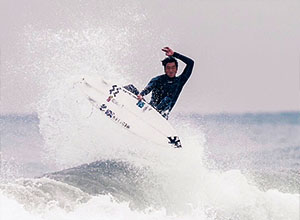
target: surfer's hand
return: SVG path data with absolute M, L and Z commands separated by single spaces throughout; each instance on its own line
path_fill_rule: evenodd
M 173 56 L 174 52 L 173 50 L 168 47 L 165 47 L 161 50 L 164 51 L 166 54 L 166 56 Z
M 137 94 L 137 98 L 140 102 L 143 98 L 143 96 L 139 94 L 138 96 Z

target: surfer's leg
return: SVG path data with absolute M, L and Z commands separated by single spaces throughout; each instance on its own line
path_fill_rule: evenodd
M 124 86 L 125 89 L 131 92 L 136 95 L 140 94 L 139 93 L 139 90 L 132 84 Z
M 168 97 L 165 97 L 156 107 L 157 111 L 164 117 L 167 119 L 168 119 L 168 116 L 171 110 L 172 103 L 172 99 Z
M 171 105 L 171 103 L 172 99 L 168 97 L 165 97 L 156 107 L 157 110 L 160 111 L 165 111 L 169 109 L 170 109 Z

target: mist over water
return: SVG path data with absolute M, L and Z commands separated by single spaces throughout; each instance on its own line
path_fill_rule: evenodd
M 83 21 L 76 20 L 77 8 L 73 6 L 69 16 L 77 21 L 72 27 L 64 28 L 42 27 L 38 22 L 25 26 L 20 42 L 22 46 L 23 62 L 22 71 L 34 76 L 35 80 L 28 85 L 38 87 L 37 101 L 33 104 L 38 116 L 9 116 L 1 118 L 1 182 L 0 187 L 1 215 L 6 219 L 181 219 L 299 219 L 299 194 L 293 189 L 282 191 L 270 184 L 265 189 L 242 172 L 245 168 L 242 163 L 230 163 L 221 155 L 229 149 L 233 151 L 244 146 L 257 148 L 255 152 L 262 152 L 261 146 L 283 144 L 277 150 L 290 144 L 299 156 L 299 139 L 292 130 L 299 131 L 299 120 L 295 125 L 281 123 L 277 126 L 268 126 L 256 123 L 254 127 L 243 126 L 255 133 L 251 136 L 242 136 L 243 132 L 239 133 L 241 126 L 234 127 L 231 123 L 218 124 L 218 120 L 206 120 L 194 115 L 171 117 L 170 122 L 179 133 L 184 147 L 180 149 L 172 149 L 156 146 L 131 134 L 110 121 L 92 106 L 74 86 L 83 76 L 100 76 L 112 82 L 122 85 L 133 82 L 141 89 L 147 80 L 139 74 L 149 69 L 154 70 L 160 57 L 157 51 L 167 41 L 165 29 L 160 37 L 155 34 L 156 29 L 147 22 L 141 8 L 131 3 L 127 4 L 116 1 L 122 5 L 112 11 L 107 10 L 116 3 L 103 3 L 98 9 L 98 17 L 91 17 Z M 263 134 L 265 145 L 251 140 L 256 137 L 257 128 Z M 282 138 L 274 140 L 274 134 L 266 131 L 275 128 L 275 133 L 287 138 L 285 143 Z M 289 170 L 293 169 L 282 159 L 282 167 Z M 265 166 L 261 175 L 265 176 L 268 170 Z M 88 3 L 82 2 L 80 6 L 83 10 Z M 218 136 L 224 129 L 228 132 L 224 135 Z M 245 117 L 236 119 L 242 124 Z M 272 156 L 267 162 L 274 163 Z M 124 22 L 132 24 L 123 27 Z M 226 138 L 227 133 L 233 136 Z M 219 151 L 215 149 L 224 147 Z

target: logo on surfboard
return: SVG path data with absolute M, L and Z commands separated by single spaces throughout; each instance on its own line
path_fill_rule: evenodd
M 139 100 L 137 104 L 136 104 L 139 108 L 143 108 L 145 104 L 144 102 L 140 100 L 140 102 Z
M 118 91 L 123 89 L 121 87 L 117 87 L 117 85 L 113 85 L 112 87 L 113 88 L 109 90 L 110 94 L 114 96 L 112 97 L 116 97 L 116 95 L 120 92 Z
M 116 115 L 112 110 L 108 109 L 106 105 L 104 104 L 102 104 L 99 108 L 100 111 L 105 112 L 103 113 L 114 121 L 121 125 L 125 128 L 129 129 L 130 127 L 130 125 L 116 116 Z
M 110 96 L 107 98 L 107 102 L 110 102 L 112 100 L 113 96 Z

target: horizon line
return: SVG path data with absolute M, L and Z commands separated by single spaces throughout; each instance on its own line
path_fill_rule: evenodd
M 295 110 L 287 110 L 285 111 L 254 111 L 236 112 L 213 112 L 209 113 L 187 112 L 176 112 L 172 114 L 176 115 L 180 115 L 184 114 L 193 115 L 204 115 L 202 116 L 211 115 L 242 115 L 251 114 L 255 115 L 268 114 L 295 114 L 299 113 L 300 115 L 300 109 L 299 111 Z M 11 112 L 13 113 L 0 113 L 0 117 L 26 117 L 31 116 L 38 117 L 38 113 L 37 112 L 27 113 L 15 113 Z

